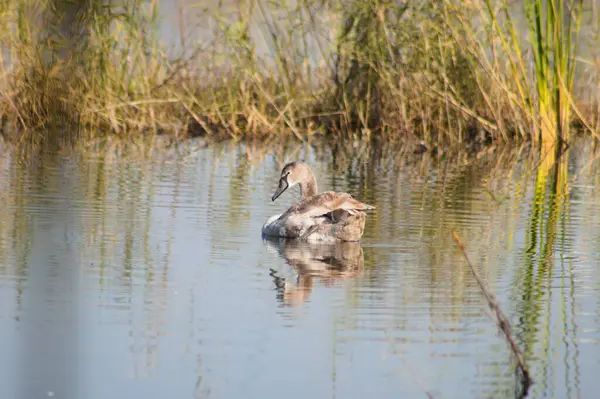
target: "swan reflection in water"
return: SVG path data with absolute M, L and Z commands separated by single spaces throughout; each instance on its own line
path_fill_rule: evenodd
M 276 251 L 293 268 L 297 275 L 296 282 L 291 282 L 280 276 L 278 271 L 271 269 L 271 273 L 278 293 L 278 298 L 284 305 L 300 305 L 309 299 L 315 281 L 320 281 L 329 286 L 338 279 L 345 279 L 362 275 L 364 267 L 364 259 L 363 250 L 359 242 L 309 243 L 291 239 L 279 238 L 265 238 L 266 246 L 272 251 Z

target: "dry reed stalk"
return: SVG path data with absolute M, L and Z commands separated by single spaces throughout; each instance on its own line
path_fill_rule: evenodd
M 495 295 L 486 288 L 485 284 L 478 274 L 470 260 L 466 252 L 465 247 L 457 234 L 455 229 L 452 228 L 452 234 L 454 239 L 462 253 L 474 277 L 486 300 L 490 309 L 496 317 L 496 323 L 498 327 L 503 333 L 516 360 L 518 369 L 522 372 L 522 377 L 523 391 L 521 397 L 525 397 L 532 382 L 529 372 L 526 366 L 521 352 L 512 334 L 509 321 L 502 311 Z

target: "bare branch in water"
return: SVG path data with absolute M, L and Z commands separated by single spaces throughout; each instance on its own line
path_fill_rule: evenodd
M 512 334 L 509 321 L 502 311 L 497 300 L 492 292 L 487 289 L 467 255 L 465 248 L 454 228 L 452 230 L 452 234 L 454 239 L 461 251 L 474 276 L 475 279 L 488 303 L 490 309 L 496 318 L 496 323 L 498 327 L 504 334 L 505 338 L 508 343 L 511 350 L 516 359 L 518 368 L 522 374 L 522 379 L 523 389 L 520 397 L 525 397 L 532 382 L 529 372 L 524 362 L 522 354 Z

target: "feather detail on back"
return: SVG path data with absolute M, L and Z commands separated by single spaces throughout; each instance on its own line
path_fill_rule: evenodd
M 338 209 L 349 211 L 350 214 L 356 214 L 355 211 L 370 210 L 376 209 L 375 207 L 362 203 L 354 199 L 350 194 L 344 193 L 339 193 L 331 191 L 315 195 L 299 202 L 291 206 L 282 216 L 292 213 L 297 214 L 304 214 L 308 216 L 320 216 Z

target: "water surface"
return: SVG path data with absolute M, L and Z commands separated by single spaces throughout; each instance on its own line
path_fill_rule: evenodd
M 432 397 L 441 398 L 511 398 L 520 391 L 509 349 L 490 316 L 486 303 L 449 230 L 455 227 L 466 245 L 469 256 L 507 314 L 534 380 L 530 398 L 595 398 L 600 357 L 600 232 L 599 161 L 586 143 L 575 146 L 558 160 L 530 160 L 526 153 L 490 151 L 472 159 L 457 155 L 437 160 L 426 154 L 407 157 L 385 153 L 369 160 L 334 157 L 329 152 L 301 145 L 270 156 L 250 146 L 227 144 L 191 151 L 168 150 L 148 155 L 78 152 L 24 158 L 5 151 L 0 166 L 0 381 L 5 398 L 297 398 Z M 304 159 L 314 168 L 321 189 L 345 190 L 378 208 L 369 218 L 362 243 L 322 246 L 261 239 L 260 228 L 268 216 L 283 211 L 298 195 L 287 192 L 274 203 L 270 201 L 282 164 L 290 159 Z

